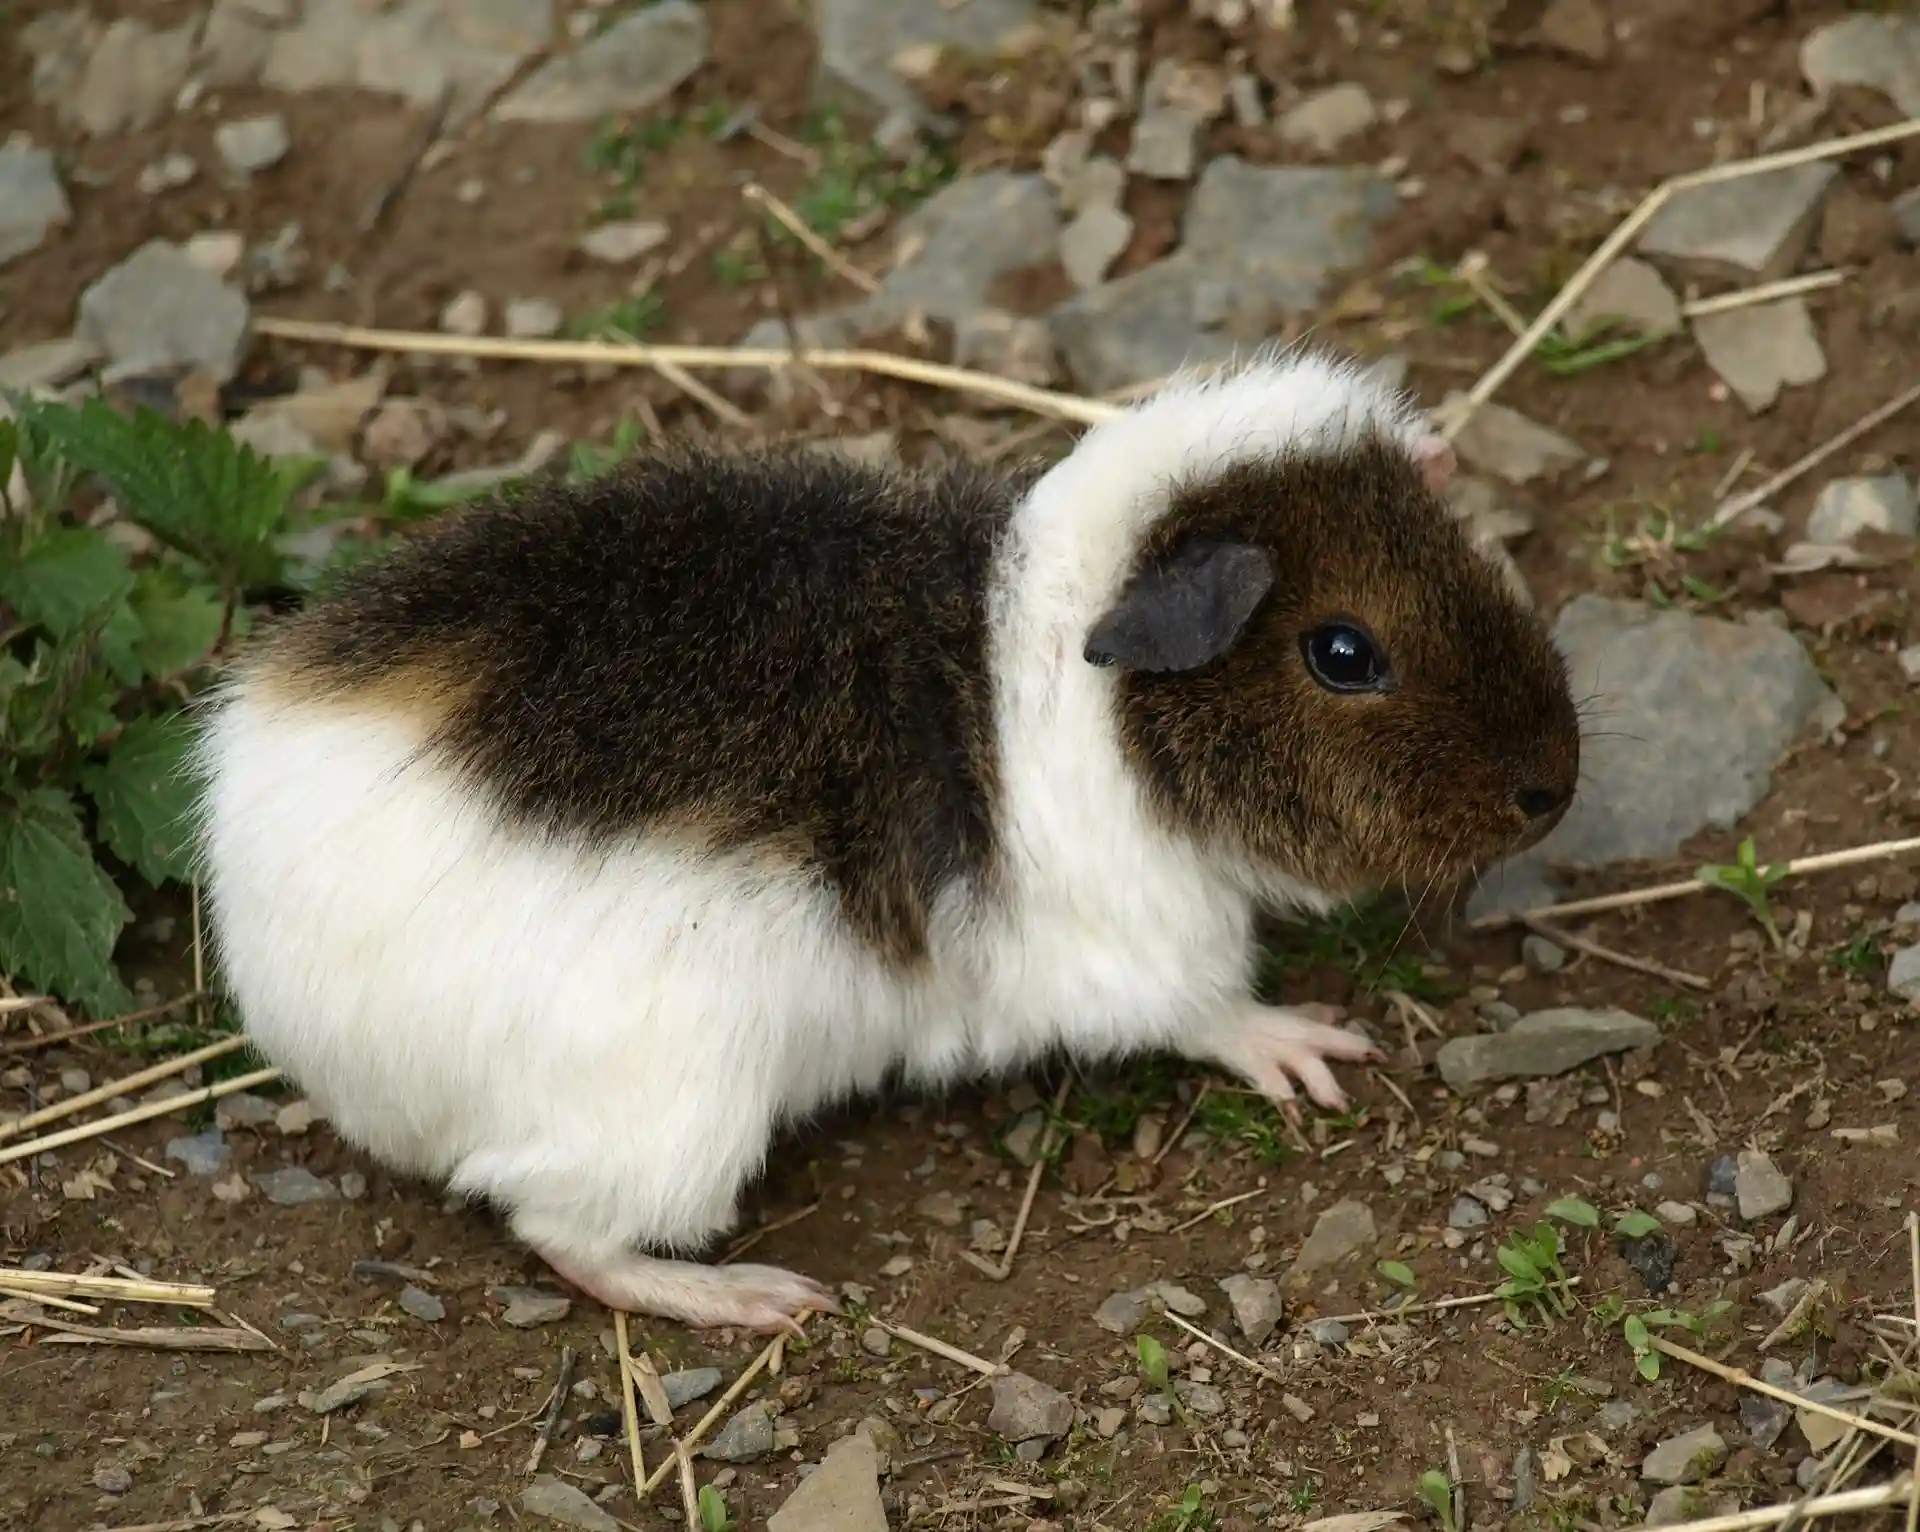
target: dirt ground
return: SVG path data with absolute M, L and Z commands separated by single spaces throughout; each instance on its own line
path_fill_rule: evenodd
M 1711 1421 L 1732 1450 L 1711 1487 L 1751 1506 L 1787 1498 L 1809 1443 L 1794 1426 L 1768 1451 L 1751 1444 L 1736 1387 L 1673 1359 L 1648 1383 L 1602 1299 L 1643 1308 L 1651 1295 L 1608 1231 L 1568 1231 L 1581 1311 L 1550 1326 L 1516 1330 L 1494 1304 L 1351 1325 L 1346 1345 L 1319 1345 L 1304 1326 L 1391 1300 L 1374 1257 L 1410 1267 L 1419 1300 L 1492 1291 L 1500 1239 L 1570 1193 L 1607 1210 L 1698 1203 L 1661 1305 L 1699 1315 L 1732 1302 L 1691 1345 L 1757 1373 L 1757 1343 L 1780 1319 L 1759 1296 L 1798 1276 L 1832 1284 L 1819 1327 L 1769 1352 L 1849 1382 L 1883 1359 L 1869 1316 L 1912 1312 L 1905 1213 L 1916 1201 L 1913 1016 L 1885 987 L 1894 916 L 1920 884 L 1893 862 L 1793 881 L 1775 893 L 1791 950 L 1775 954 L 1733 898 L 1691 897 L 1579 926 L 1604 946 L 1707 977 L 1704 993 L 1587 957 L 1545 974 L 1522 965 L 1520 931 L 1473 934 L 1443 912 L 1282 942 L 1281 993 L 1349 1005 L 1391 1045 L 1386 1067 L 1346 1073 L 1358 1108 L 1290 1144 L 1267 1112 L 1196 1070 L 1166 1067 L 1081 1082 L 1010 1277 L 996 1282 L 971 1259 L 1012 1228 L 1028 1175 L 1006 1140 L 1060 1077 L 987 1085 L 949 1100 L 865 1103 L 782 1144 L 742 1223 L 756 1255 L 862 1295 L 847 1321 L 821 1322 L 742 1398 L 777 1404 L 782 1445 L 749 1463 L 695 1462 L 742 1527 L 761 1526 L 825 1447 L 859 1419 L 882 1421 L 893 1526 L 1264 1529 L 1375 1509 L 1432 1521 L 1415 1481 L 1455 1456 L 1470 1526 L 1637 1526 L 1651 1491 L 1637 1469 L 1647 1446 Z M 561 1285 L 488 1218 L 358 1157 L 326 1129 L 234 1128 L 231 1173 L 195 1178 L 161 1155 L 206 1112 L 0 1171 L 0 1263 L 76 1271 L 107 1257 L 164 1280 L 202 1282 L 276 1349 L 235 1355 L 41 1344 L 33 1328 L 0 1341 L 0 1527 L 59 1531 L 234 1514 L 236 1526 L 518 1527 L 539 1416 L 569 1346 L 575 1381 L 541 1470 L 592 1493 L 628 1483 L 608 1314 L 579 1296 L 559 1321 L 510 1327 L 492 1287 Z M 1709 161 L 1716 133 L 1751 152 L 1750 104 L 1800 93 L 1798 43 L 1843 5 L 1615 0 L 1629 40 L 1600 68 L 1528 44 L 1526 7 L 1510 6 L 1483 68 L 1444 68 L 1474 9 L 1379 4 L 1301 8 L 1295 31 L 1251 61 L 1300 85 L 1350 79 L 1413 109 L 1368 133 L 1361 156 L 1423 183 L 1315 332 L 1335 346 L 1409 356 L 1411 385 L 1429 402 L 1473 382 L 1509 338 L 1484 311 L 1447 323 L 1401 263 L 1484 250 L 1513 304 L 1530 314 L 1653 183 Z M 1919 736 L 1896 651 L 1917 639 L 1911 556 L 1866 572 L 1769 581 L 1756 540 L 1609 562 L 1609 533 L 1658 508 L 1705 508 L 1740 455 L 1753 484 L 1909 384 L 1920 289 L 1915 257 L 1888 237 L 1845 252 L 1846 282 L 1813 296 L 1829 374 L 1753 418 L 1683 342 L 1567 377 L 1523 367 L 1499 397 L 1610 461 L 1603 477 L 1528 497 L 1538 525 L 1516 556 L 1543 609 L 1587 589 L 1786 614 L 1848 707 L 1839 736 L 1796 750 L 1739 833 L 1703 838 L 1670 866 L 1610 872 L 1607 889 L 1684 875 L 1753 834 L 1768 860 L 1916 833 Z M 241 195 L 208 178 L 158 199 L 132 189 L 138 170 L 170 148 L 206 154 L 207 118 L 181 113 L 150 133 L 79 143 L 28 97 L 24 68 L 0 71 L 0 113 L 84 168 L 70 231 L 4 273 L 0 350 L 67 334 L 79 289 L 146 239 L 227 226 L 265 238 L 297 218 L 313 273 L 350 272 L 258 299 L 260 312 L 430 330 L 458 292 L 548 297 L 574 316 L 622 302 L 625 278 L 575 251 L 591 209 L 621 189 L 593 163 L 596 129 L 482 128 L 404 179 L 422 124 L 386 98 L 238 100 L 285 113 L 297 152 Z M 675 230 L 651 338 L 728 343 L 783 301 L 754 271 L 743 177 L 794 198 L 810 170 L 766 143 L 686 132 L 648 151 L 638 210 Z M 700 407 L 654 376 L 400 360 L 389 389 L 499 416 L 496 430 L 448 433 L 417 474 L 509 460 L 545 429 L 600 443 L 649 410 L 670 428 L 712 429 Z M 1476 1007 L 1621 1006 L 1663 1024 L 1660 1047 L 1552 1083 L 1455 1096 L 1430 1068 L 1438 1036 L 1410 1026 L 1374 983 L 1389 967 L 1453 1033 L 1478 1030 Z M 800 137 L 813 61 L 808 28 L 770 0 L 711 0 L 713 59 L 660 118 L 757 99 L 767 126 Z M 769 430 L 898 431 L 904 452 L 1026 428 L 930 391 L 841 381 L 830 417 L 807 394 L 786 413 L 746 400 Z M 1239 1270 L 1281 1277 L 1322 1211 L 1346 1197 L 1370 1206 L 1378 1249 L 1290 1294 L 1286 1319 L 1260 1348 L 1242 1338 L 1217 1281 Z M 871 1327 L 876 1318 L 934 1336 L 1064 1389 L 1086 1414 L 1036 1462 L 989 1427 L 985 1381 Z M 959 165 L 1033 166 L 1068 105 L 1060 83 L 1014 70 L 965 83 Z M 1154 1312 L 1141 1322 L 1203 1405 L 1152 1425 L 1135 1340 L 1093 1320 L 1110 1294 L 1170 1282 L 1205 1302 L 1198 1326 L 1259 1361 L 1261 1374 Z M 187 1014 L 121 1045 L 91 1040 L 0 1061 L 0 1108 L 74 1068 L 104 1080 L 200 1038 Z M 1748 1230 L 1706 1195 L 1709 1164 L 1748 1147 L 1766 1150 L 1794 1185 L 1793 1216 Z M 761 1351 L 755 1338 L 642 1324 L 634 1334 L 663 1370 L 715 1366 L 730 1383 Z M 221 1179 L 291 1165 L 364 1181 L 364 1194 L 297 1207 L 215 1196 Z M 288 388 L 302 365 L 344 375 L 367 358 L 260 341 L 229 406 Z M 189 982 L 189 920 L 155 907 L 133 960 L 163 999 Z M 1775 503 L 1794 529 L 1826 476 L 1911 459 L 1912 424 L 1878 430 Z M 1525 150 L 1498 181 L 1460 157 L 1446 125 L 1473 118 L 1524 122 Z M 1223 39 L 1177 4 L 1148 2 L 1148 55 L 1218 59 Z M 1128 270 L 1167 247 L 1185 188 L 1134 188 Z M 359 1404 L 323 1417 L 298 1400 L 381 1357 L 409 1367 Z M 1448 1227 L 1457 1195 L 1494 1172 L 1509 1176 L 1514 1205 L 1463 1238 Z M 1920 150 L 1846 167 L 1877 202 L 1920 180 Z M 618 1488 L 604 1506 L 625 1525 L 683 1524 L 672 1481 L 641 1506 Z M 1216 126 L 1211 151 L 1288 160 L 1270 130 Z M 1824 132 L 1890 121 L 1884 102 L 1841 100 Z M 793 277 L 812 307 L 854 296 L 828 272 Z M 408 1280 L 445 1305 L 437 1322 L 397 1306 Z M 884 223 L 845 253 L 877 267 L 887 251 Z M 1034 304 L 1063 290 L 1057 271 L 1016 283 Z M 373 233 L 359 227 L 369 197 L 398 186 Z M 67 1186 L 88 1164 L 111 1173 L 81 1197 Z M 187 1323 L 156 1309 L 100 1323 Z M 15 3 L 8 31 L 44 8 Z

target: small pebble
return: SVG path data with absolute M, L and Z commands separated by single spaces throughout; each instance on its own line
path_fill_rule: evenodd
M 129 1470 L 119 1464 L 101 1464 L 93 1471 L 92 1482 L 95 1488 L 106 1494 L 123 1496 L 133 1488 L 133 1479 Z
M 439 1298 L 415 1286 L 409 1284 L 401 1290 L 397 1300 L 399 1307 L 410 1316 L 428 1323 L 438 1323 L 446 1317 L 445 1305 Z

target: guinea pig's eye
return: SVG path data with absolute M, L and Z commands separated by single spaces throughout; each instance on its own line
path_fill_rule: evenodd
M 1390 679 L 1386 659 L 1372 638 L 1356 626 L 1346 623 L 1332 623 L 1307 632 L 1301 639 L 1302 654 L 1309 670 L 1318 684 L 1333 692 L 1352 693 L 1384 690 Z

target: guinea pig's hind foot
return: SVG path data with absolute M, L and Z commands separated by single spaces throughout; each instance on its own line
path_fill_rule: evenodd
M 1334 1014 L 1323 1007 L 1304 1005 L 1290 1009 L 1249 1005 L 1225 1022 L 1195 1052 L 1240 1074 L 1291 1117 L 1298 1118 L 1296 1079 L 1315 1103 L 1329 1110 L 1343 1110 L 1348 1100 L 1329 1067 L 1329 1060 L 1353 1062 L 1380 1058 L 1378 1051 L 1364 1039 L 1319 1018 Z
M 737 1327 L 765 1333 L 785 1331 L 800 1336 L 799 1316 L 807 1312 L 841 1313 L 839 1301 L 811 1279 L 773 1267 L 749 1264 L 713 1266 L 624 1253 L 607 1261 L 589 1261 L 536 1246 L 539 1254 L 562 1278 L 612 1310 L 670 1318 L 697 1328 Z

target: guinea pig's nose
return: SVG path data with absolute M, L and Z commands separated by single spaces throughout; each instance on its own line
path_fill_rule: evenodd
M 1564 805 L 1566 798 L 1560 791 L 1547 787 L 1533 786 L 1519 789 L 1514 796 L 1515 805 L 1530 819 L 1538 819 L 1553 813 Z

